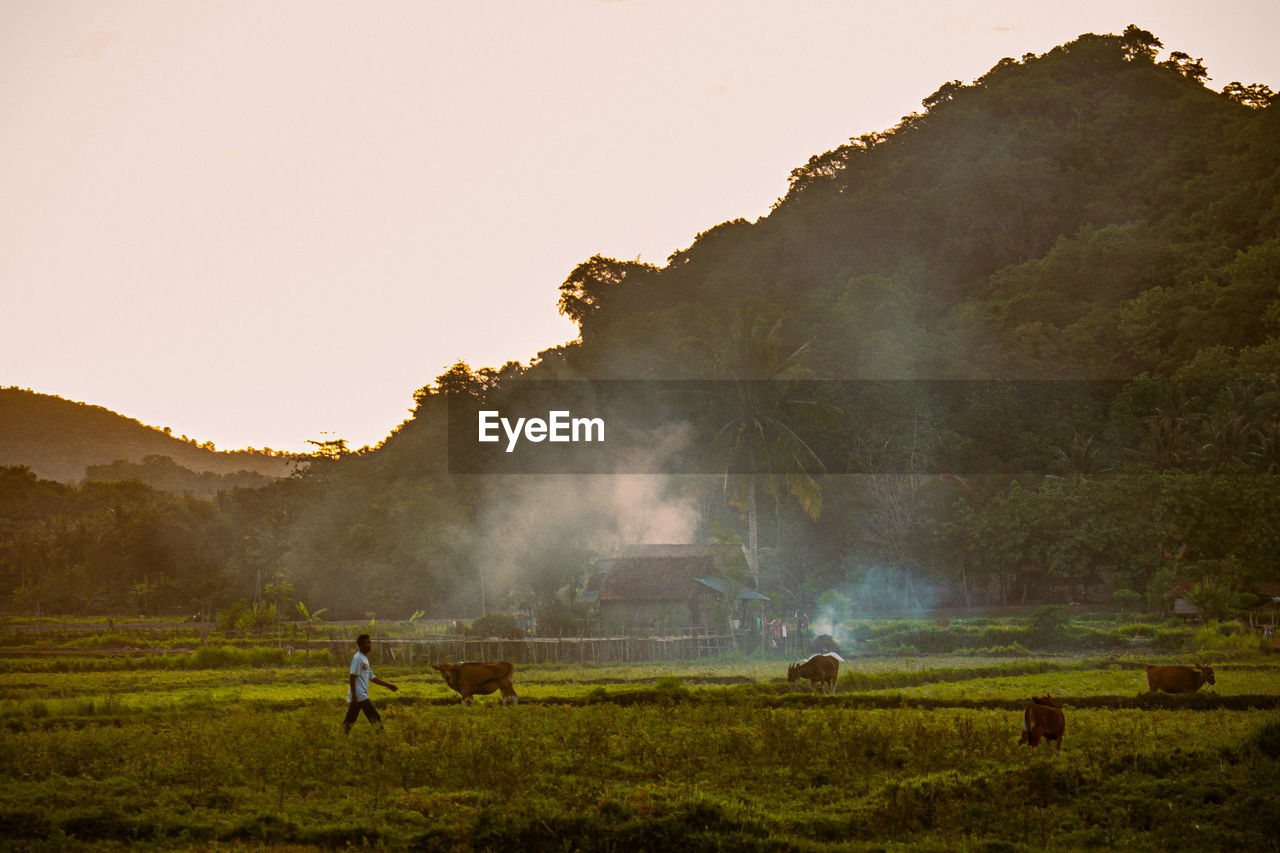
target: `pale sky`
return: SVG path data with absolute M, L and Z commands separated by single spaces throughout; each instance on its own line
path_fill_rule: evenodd
M 973 81 L 1004 57 L 1044 52 L 1085 32 L 1118 33 L 1134 22 L 1174 49 L 1204 60 L 1216 90 L 1235 80 L 1280 88 L 1280 4 L 1270 1 L 940 2 L 627 0 L 400 1 L 250 0 L 0 0 L 0 386 L 17 386 L 97 405 L 217 446 L 304 450 L 308 439 L 345 438 L 352 447 L 377 443 L 408 416 L 412 394 L 461 358 L 477 368 L 530 358 L 577 335 L 556 309 L 557 288 L 576 264 L 594 254 L 659 263 L 719 222 L 761 217 L 786 190 L 790 169 L 863 133 L 890 128 L 947 80 Z

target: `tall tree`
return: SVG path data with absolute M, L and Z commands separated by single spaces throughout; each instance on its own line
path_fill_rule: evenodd
M 1161 40 L 1148 31 L 1140 28 L 1133 24 L 1129 24 L 1119 40 L 1128 58 L 1132 60 L 1142 60 L 1153 61 L 1159 49 L 1163 46 Z
M 578 324 L 584 339 L 606 321 L 615 319 L 614 308 L 625 300 L 629 291 L 637 287 L 649 273 L 656 271 L 656 267 L 637 261 L 621 261 L 596 255 L 577 266 L 560 286 L 559 312 Z
M 728 328 L 715 340 L 695 339 L 687 344 L 709 361 L 714 390 L 708 393 L 712 407 L 707 451 L 722 465 L 722 487 L 730 503 L 745 513 L 748 527 L 748 561 L 753 577 L 759 573 L 758 490 L 763 490 L 776 501 L 788 495 L 814 520 L 821 514 L 821 489 L 814 475 L 826 469 L 799 431 L 802 422 L 838 414 L 832 406 L 809 399 L 797 398 L 791 381 L 811 376 L 802 359 L 808 344 L 790 345 L 782 335 L 783 318 L 769 320 L 761 317 L 753 306 L 742 306 Z

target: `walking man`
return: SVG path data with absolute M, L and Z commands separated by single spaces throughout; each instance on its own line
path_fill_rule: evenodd
M 369 634 L 363 634 L 358 637 L 356 642 L 358 649 L 352 659 L 349 674 L 348 710 L 343 725 L 345 733 L 349 733 L 361 710 L 372 724 L 380 724 L 380 715 L 369 698 L 369 683 L 374 682 L 395 692 L 399 690 L 395 684 L 376 677 L 372 671 L 367 655 L 371 651 L 372 643 Z

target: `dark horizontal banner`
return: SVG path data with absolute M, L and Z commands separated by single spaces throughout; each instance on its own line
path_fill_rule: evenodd
M 833 381 L 516 381 L 483 396 L 448 395 L 448 467 L 455 474 L 843 474 L 1101 474 L 1121 470 L 1215 470 L 1264 471 L 1266 436 L 1276 431 L 1277 403 L 1274 383 L 1138 381 Z

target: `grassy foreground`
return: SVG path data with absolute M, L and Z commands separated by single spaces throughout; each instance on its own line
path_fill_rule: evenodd
M 362 719 L 349 737 L 341 736 L 343 666 L 56 672 L 44 662 L 9 662 L 0 703 L 0 844 L 18 850 L 100 849 L 671 850 L 1277 850 L 1280 843 L 1280 663 L 1272 655 L 1219 664 L 1217 686 L 1188 698 L 1146 698 L 1138 662 L 1113 659 L 864 658 L 847 661 L 838 696 L 813 696 L 784 682 L 780 662 L 743 659 L 667 666 L 525 667 L 516 672 L 521 705 L 502 708 L 490 697 L 464 709 L 431 670 L 379 667 L 379 674 L 402 684 L 400 694 L 375 693 L 386 723 L 378 733 Z M 1061 755 L 1017 747 L 1021 710 L 1032 693 L 1052 692 L 1067 709 L 1067 735 Z

